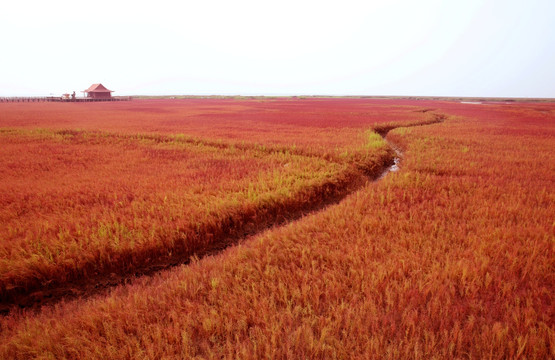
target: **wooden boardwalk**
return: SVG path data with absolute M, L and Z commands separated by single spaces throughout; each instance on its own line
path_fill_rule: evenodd
M 119 96 L 117 97 L 113 97 L 106 99 L 82 98 L 76 98 L 50 97 L 0 97 L 0 103 L 5 102 L 95 102 L 118 101 L 131 101 L 133 97 Z

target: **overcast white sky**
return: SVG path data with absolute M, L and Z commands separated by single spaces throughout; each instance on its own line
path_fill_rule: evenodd
M 555 97 L 555 1 L 551 0 L 444 0 L 319 1 L 283 0 L 270 2 L 261 0 L 132 1 L 104 0 L 77 1 L 73 0 L 27 1 L 5 1 L 0 8 L 0 96 L 45 95 L 84 90 L 93 83 L 101 82 L 118 95 L 148 94 L 335 95 L 415 95 Z

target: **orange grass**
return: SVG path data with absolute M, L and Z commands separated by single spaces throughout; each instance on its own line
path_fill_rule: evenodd
M 11 358 L 45 357 L 60 358 L 321 358 L 492 358 L 555 358 L 554 292 L 555 200 L 553 189 L 555 134 L 555 108 L 552 104 L 478 107 L 439 102 L 425 102 L 451 116 L 444 123 L 391 131 L 388 137 L 405 150 L 401 171 L 388 175 L 382 182 L 369 184 L 336 205 L 281 228 L 273 229 L 221 254 L 118 288 L 109 295 L 44 308 L 40 313 L 13 314 L 0 320 L 1 334 L 0 356 Z
M 359 134 L 379 124 L 418 122 L 433 118 L 431 107 L 423 108 L 417 102 L 399 103 L 394 106 L 389 102 L 358 99 L 277 99 L 255 100 L 211 99 L 185 99 L 181 100 L 139 100 L 128 102 L 88 103 L 0 103 L 0 128 L 47 128 L 59 130 L 76 129 L 117 133 L 183 134 L 193 137 L 239 144 L 243 143 L 282 146 L 314 154 L 330 154 L 356 148 L 365 145 Z
M 406 121 L 426 122 L 435 115 L 420 111 L 417 106 L 394 107 L 378 117 L 383 105 L 354 101 L 307 100 L 295 101 L 162 100 L 104 103 L 7 103 L 0 106 L 0 139 L 2 143 L 0 167 L 5 179 L 0 186 L 0 220 L 3 226 L 0 230 L 0 299 L 10 298 L 12 293 L 26 293 L 111 274 L 124 274 L 161 263 L 176 262 L 223 240 L 265 226 L 279 218 L 288 218 L 290 213 L 307 210 L 337 195 L 347 193 L 364 173 L 375 176 L 393 156 L 384 141 L 370 129 L 380 123 L 399 121 L 402 113 Z
M 258 149 L 240 149 L 220 143 L 216 147 L 197 142 L 192 144 L 178 137 L 142 136 L 119 136 L 103 133 L 41 130 L 29 131 L 13 131 L 1 132 L 0 167 L 4 180 L 0 186 L 0 221 L 3 225 L 0 231 L 0 281 L 2 298 L 12 291 L 22 292 L 110 273 L 126 273 L 135 269 L 178 257 L 185 259 L 216 241 L 277 217 L 287 217 L 289 212 L 306 207 L 305 203 L 317 203 L 327 196 L 342 192 L 361 175 L 350 163 L 334 163 L 315 157 L 306 157 L 280 152 L 264 152 Z M 365 152 L 369 167 L 381 168 L 390 156 L 383 141 L 371 153 Z

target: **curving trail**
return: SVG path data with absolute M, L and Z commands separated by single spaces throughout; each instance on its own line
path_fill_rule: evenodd
M 435 114 L 434 119 L 423 123 L 396 126 L 390 125 L 372 129 L 385 140 L 394 154 L 376 171 L 370 171 L 360 168 L 344 182 L 325 184 L 315 191 L 310 200 L 293 210 L 287 209 L 287 204 L 282 204 L 276 209 L 264 209 L 267 213 L 254 223 L 249 221 L 250 214 L 246 214 L 243 224 L 224 224 L 230 229 L 225 237 L 218 239 L 208 246 L 198 250 L 191 256 L 184 256 L 177 251 L 171 258 L 166 257 L 157 262 L 142 266 L 135 267 L 131 271 L 118 274 L 102 275 L 83 281 L 78 280 L 25 291 L 20 291 L 16 289 L 0 300 L 0 314 L 5 315 L 18 309 L 38 310 L 42 306 L 72 299 L 83 298 L 106 293 L 115 286 L 132 283 L 137 278 L 153 275 L 163 270 L 190 263 L 192 259 L 200 259 L 206 256 L 215 255 L 229 247 L 239 244 L 260 233 L 270 228 L 285 225 L 317 211 L 325 210 L 329 206 L 336 204 L 368 183 L 384 179 L 388 173 L 398 171 L 403 154 L 401 149 L 387 139 L 388 132 L 394 129 L 435 124 L 442 122 L 448 117 L 442 114 Z M 286 217 L 282 214 L 286 210 Z

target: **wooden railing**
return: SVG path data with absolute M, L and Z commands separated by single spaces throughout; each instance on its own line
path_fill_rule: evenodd
M 124 96 L 113 97 L 104 99 L 88 98 L 73 98 L 55 97 L 49 96 L 51 97 L 0 97 L 0 103 L 5 102 L 94 102 L 117 101 L 128 101 L 132 100 L 132 97 Z

